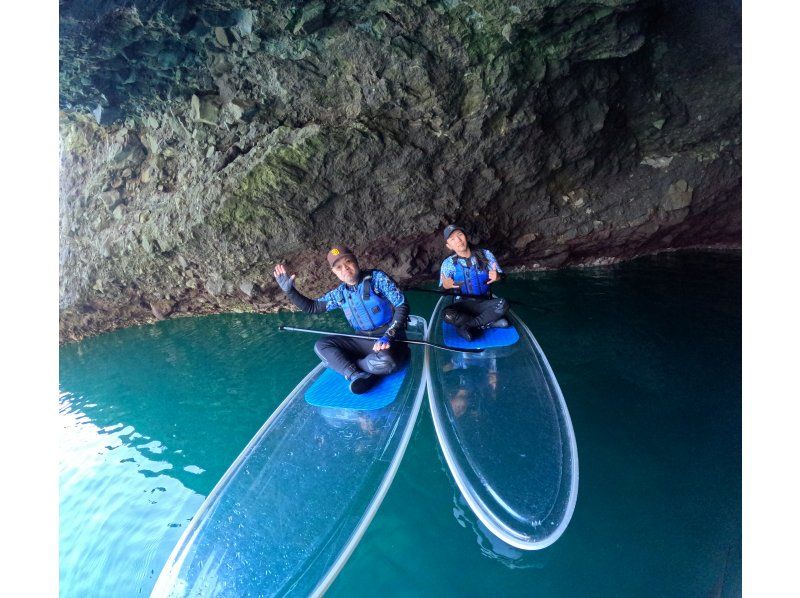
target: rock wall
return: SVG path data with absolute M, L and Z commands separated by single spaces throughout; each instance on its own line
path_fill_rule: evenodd
M 310 294 L 328 289 L 335 281 L 324 265 L 324 253 L 334 241 L 353 245 L 365 265 L 381 266 L 407 286 L 432 278 L 445 254 L 440 232 L 445 222 L 461 222 L 508 267 L 548 268 L 565 265 L 606 263 L 660 250 L 694 246 L 740 246 L 741 231 L 741 10 L 738 2 L 646 0 L 546 0 L 512 2 L 485 0 L 326 2 L 60 0 L 60 326 L 62 342 L 132 323 L 184 313 L 272 309 L 285 304 L 269 273 L 279 259 L 298 272 L 299 287 Z

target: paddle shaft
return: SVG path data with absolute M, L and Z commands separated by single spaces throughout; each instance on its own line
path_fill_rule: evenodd
M 497 298 L 493 296 L 488 297 L 480 295 L 476 295 L 459 292 L 454 289 L 447 289 L 443 290 L 419 288 L 410 288 L 409 291 L 415 291 L 431 293 L 439 295 L 467 298 L 482 299 L 486 299 Z M 530 309 L 546 312 L 550 311 L 549 309 L 537 306 L 532 306 L 515 300 L 507 299 L 506 300 L 509 304 L 523 307 Z
M 279 330 L 302 332 L 322 335 L 337 336 L 360 339 L 378 341 L 378 338 L 365 335 L 360 335 L 327 331 L 321 330 L 307 329 L 280 325 Z M 455 348 L 430 342 L 407 339 L 392 339 L 392 342 L 400 342 L 425 346 L 429 346 L 435 348 L 454 352 L 465 353 L 482 353 L 485 349 L 477 348 Z
M 460 292 L 455 289 L 446 289 L 442 290 L 434 289 L 414 288 L 409 290 L 424 292 L 447 296 L 456 296 L 464 298 L 487 299 L 491 299 L 495 298 L 491 293 L 488 297 L 483 295 L 477 295 Z M 513 300 L 506 299 L 507 302 L 518 305 L 522 305 L 520 302 Z

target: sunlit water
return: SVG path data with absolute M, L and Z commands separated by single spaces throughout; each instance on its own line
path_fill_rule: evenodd
M 365 536 L 329 592 L 330 597 L 360 594 L 454 596 L 474 595 L 637 596 L 738 595 L 741 588 L 741 262 L 739 253 L 708 252 L 662 255 L 612 267 L 517 275 L 497 288 L 507 297 L 527 304 L 514 307 L 539 340 L 559 380 L 573 420 L 580 458 L 580 488 L 575 514 L 563 537 L 544 551 L 525 553 L 502 544 L 485 531 L 462 499 L 442 460 L 426 405 L 394 483 Z M 316 362 L 312 337 L 276 330 L 281 323 L 322 327 L 341 322 L 341 315 L 311 317 L 285 313 L 277 315 L 227 315 L 175 320 L 123 330 L 63 347 L 60 354 L 60 592 L 63 597 L 146 596 L 183 529 L 210 490 L 267 417 Z M 412 311 L 428 318 L 437 296 L 411 292 Z

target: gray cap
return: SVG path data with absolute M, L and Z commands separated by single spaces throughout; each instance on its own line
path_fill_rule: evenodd
M 447 241 L 451 234 L 456 231 L 462 231 L 466 236 L 466 231 L 461 227 L 455 224 L 450 224 L 445 228 L 443 233 L 445 241 Z

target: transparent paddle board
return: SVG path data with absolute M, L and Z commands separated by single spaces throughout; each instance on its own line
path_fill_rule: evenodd
M 388 490 L 406 448 L 424 395 L 424 348 L 411 345 L 409 363 L 395 400 L 379 410 L 360 410 L 311 406 L 304 398 L 306 391 L 326 369 L 321 363 L 308 374 L 263 425 L 203 503 L 165 565 L 154 588 L 152 596 L 244 597 L 248 596 L 319 595 L 330 585 L 359 541 Z M 423 341 L 427 331 L 425 319 L 411 315 L 407 338 Z
M 430 408 L 440 445 L 453 477 L 471 509 L 490 531 L 511 546 L 527 550 L 543 549 L 557 540 L 567 527 L 575 507 L 578 485 L 578 460 L 575 436 L 567 407 L 553 372 L 533 334 L 512 312 L 508 318 L 520 336 L 512 345 L 488 348 L 481 354 L 455 353 L 430 349 L 427 373 Z M 453 302 L 452 297 L 443 297 L 434 309 L 427 340 L 444 344 L 442 310 Z

